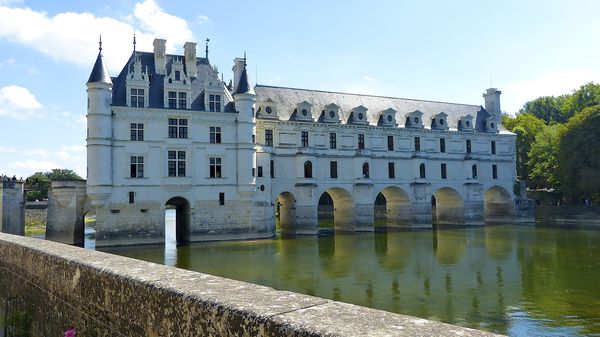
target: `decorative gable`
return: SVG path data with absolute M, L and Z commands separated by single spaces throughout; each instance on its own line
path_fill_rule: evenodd
M 257 117 L 259 118 L 276 119 L 278 118 L 278 113 L 274 104 L 274 102 L 271 98 L 267 98 L 267 99 L 259 103 L 259 107 L 257 113 Z
M 164 107 L 174 109 L 191 109 L 191 85 L 190 80 L 184 71 L 184 67 L 181 59 L 177 59 L 172 62 L 170 71 L 164 78 Z
M 325 106 L 321 114 L 320 120 L 319 121 L 327 123 L 340 123 L 340 119 L 339 114 L 340 108 L 337 104 L 332 103 Z
M 367 115 L 367 108 L 361 105 L 359 106 L 354 108 L 351 113 L 348 120 L 348 124 L 366 125 L 368 124 Z
M 308 121 L 312 122 L 313 121 L 312 112 L 312 104 L 306 101 L 304 101 L 297 104 L 295 116 L 296 120 L 301 121 Z
M 378 124 L 378 126 L 391 127 L 395 127 L 397 126 L 396 117 L 396 110 L 392 109 L 393 108 L 389 108 L 386 110 L 382 111 L 379 117 Z
M 225 87 L 225 83 L 219 79 L 219 75 L 217 67 L 211 67 L 207 74 L 207 78 L 204 84 L 204 103 L 207 111 L 212 112 L 223 112 L 225 107 L 226 102 Z
M 487 132 L 496 133 L 500 130 L 499 129 L 496 117 L 494 116 L 492 116 L 487 119 L 486 120 L 485 124 L 485 128 Z
M 446 130 L 448 129 L 447 120 L 447 114 L 443 112 L 440 112 L 432 117 L 431 124 L 431 129 L 440 130 Z
M 406 115 L 406 118 L 405 127 L 410 128 L 423 128 L 422 116 L 423 114 L 421 111 L 417 110 Z
M 457 129 L 460 131 L 471 132 L 474 130 L 473 120 L 473 116 L 469 114 L 462 116 L 459 120 L 457 125 Z
M 132 107 L 148 107 L 149 99 L 149 82 L 148 71 L 147 66 L 144 73 L 142 70 L 142 66 L 140 58 L 136 58 L 135 62 L 133 63 L 133 67 L 129 66 L 128 69 L 128 73 L 126 79 L 126 105 Z

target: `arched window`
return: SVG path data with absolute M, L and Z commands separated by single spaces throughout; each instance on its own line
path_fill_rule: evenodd
M 304 177 L 307 178 L 312 178 L 312 162 L 310 161 L 306 161 L 304 164 Z
M 425 164 L 423 163 L 421 163 L 419 168 L 420 174 L 420 178 L 426 178 Z
M 368 179 L 369 177 L 369 164 L 366 162 L 364 162 L 362 168 L 363 178 Z
M 477 178 L 478 174 L 477 173 L 477 165 L 473 165 L 472 168 L 472 178 L 475 178 L 473 179 Z

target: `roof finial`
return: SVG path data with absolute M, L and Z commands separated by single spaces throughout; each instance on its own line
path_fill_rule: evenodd
M 133 38 L 133 50 L 135 54 L 136 51 L 136 30 L 134 27 Z
M 99 51 L 101 54 L 102 50 L 102 42 L 101 35 L 100 33 L 99 40 Z
M 208 37 L 205 42 L 206 42 L 205 49 L 205 58 L 208 59 L 209 49 L 208 44 L 210 41 L 210 40 Z
M 244 55 L 243 62 L 245 68 L 247 64 L 246 61 L 246 51 L 244 51 Z

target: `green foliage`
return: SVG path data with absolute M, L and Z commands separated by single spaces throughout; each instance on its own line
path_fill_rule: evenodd
M 48 190 L 51 185 L 51 181 L 56 180 L 65 180 L 69 181 L 74 180 L 83 180 L 78 174 L 73 171 L 69 169 L 53 169 L 48 172 L 37 172 L 27 178 L 30 182 L 37 181 L 36 190 L 27 191 L 27 201 L 43 200 L 48 198 Z
M 600 104 L 592 107 L 586 108 L 572 117 L 564 127 L 560 141 L 559 148 L 560 174 L 562 185 L 571 198 L 577 198 L 581 197 L 598 199 L 600 196 L 600 132 Z
M 565 96 L 554 97 L 552 96 L 544 96 L 535 99 L 535 100 L 526 102 L 522 109 L 519 112 L 519 114 L 530 114 L 540 119 L 544 120 L 546 124 L 557 123 L 564 123 L 567 119 L 563 113 L 561 107 L 565 99 Z
M 503 117 L 503 124 L 508 130 L 517 134 L 516 148 L 517 164 L 517 174 L 522 179 L 529 179 L 530 166 L 528 163 L 529 159 L 528 154 L 537 135 L 546 128 L 545 122 L 541 119 L 531 114 L 525 113 L 524 114 L 520 114 L 515 117 Z
M 528 165 L 531 169 L 529 175 L 530 185 L 540 188 L 557 188 L 560 184 L 559 160 L 558 157 L 561 132 L 563 128 L 563 124 L 557 124 L 546 127 L 538 133 L 528 153 Z

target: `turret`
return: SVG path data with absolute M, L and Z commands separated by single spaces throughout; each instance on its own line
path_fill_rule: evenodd
M 112 158 L 111 154 L 112 122 L 111 118 L 112 82 L 102 56 L 102 43 L 100 38 L 99 49 L 99 53 L 87 83 L 88 107 L 87 116 L 87 165 L 88 169 L 87 180 L 87 191 L 88 195 L 94 204 L 100 204 L 110 196 L 112 183 Z
M 497 90 L 497 88 L 489 88 L 483 95 L 485 103 L 485 109 L 492 115 L 496 118 L 497 123 L 500 123 L 501 116 L 500 99 L 501 91 Z
M 256 97 L 253 88 L 248 79 L 246 68 L 245 56 L 243 66 L 234 94 L 233 92 L 236 110 L 238 114 L 237 123 L 237 141 L 238 145 L 237 152 L 238 184 L 241 190 L 249 192 L 255 189 L 255 182 L 252 171 L 256 164 L 256 153 L 253 139 L 255 134 L 255 127 L 254 108 Z

